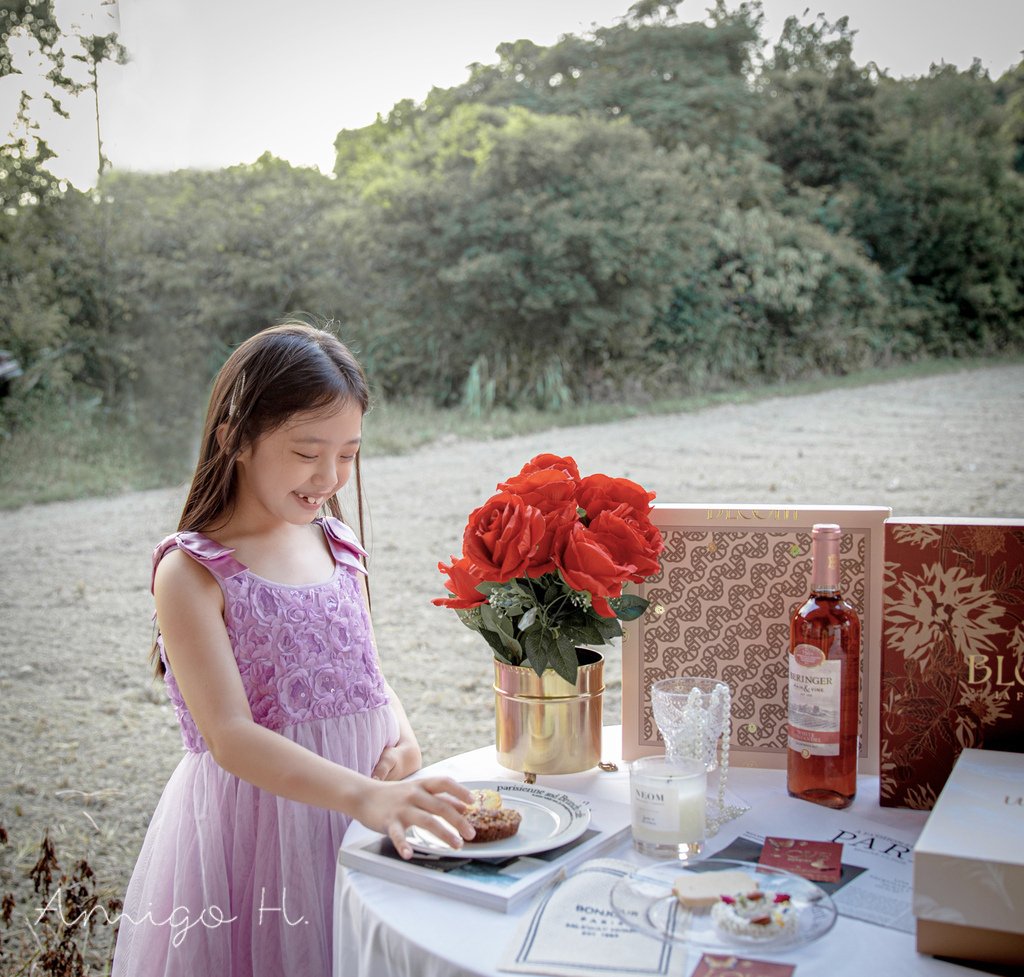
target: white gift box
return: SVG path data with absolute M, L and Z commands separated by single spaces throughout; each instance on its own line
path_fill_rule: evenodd
M 918 951 L 930 954 L 1006 964 L 1024 964 L 1024 754 L 966 748 L 960 755 L 915 846 L 913 882 Z

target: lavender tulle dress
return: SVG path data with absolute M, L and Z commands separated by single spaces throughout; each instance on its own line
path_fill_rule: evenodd
M 285 799 L 254 787 L 215 764 L 168 669 L 165 681 L 180 724 L 186 752 L 166 786 L 150 824 L 127 891 L 111 977 L 329 977 L 332 965 L 332 904 L 336 854 L 350 820 L 347 816 Z M 398 730 L 373 648 L 368 617 L 358 578 L 362 551 L 349 527 L 330 517 L 320 522 L 336 562 L 334 577 L 324 583 L 298 587 L 274 583 L 254 575 L 225 548 L 199 533 L 179 533 L 163 541 L 154 552 L 154 569 L 166 552 L 177 546 L 212 572 L 224 592 L 226 626 L 255 721 L 339 764 L 370 775 L 384 747 L 397 742 Z

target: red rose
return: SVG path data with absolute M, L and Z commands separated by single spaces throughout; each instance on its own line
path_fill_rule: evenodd
M 655 498 L 655 493 L 648 492 L 639 484 L 624 478 L 612 478 L 603 474 L 593 474 L 582 480 L 578 494 L 580 507 L 584 509 L 588 519 L 592 521 L 600 512 L 609 509 L 615 509 L 624 504 L 628 505 L 637 519 L 648 518 L 651 510 L 650 502 Z
M 546 571 L 537 568 L 550 564 L 550 553 L 541 549 L 546 533 L 546 523 L 543 513 L 527 504 L 518 496 L 501 491 L 471 513 L 463 541 L 463 553 L 473 566 L 473 571 L 485 580 L 502 583 L 521 575 L 539 576 Z
M 576 463 L 572 457 L 567 456 L 563 457 L 548 453 L 536 456 L 524 465 L 519 475 L 524 475 L 543 470 L 555 470 L 564 472 L 577 484 L 580 480 L 580 474 Z
M 657 557 L 663 547 L 663 538 L 655 529 L 656 544 L 645 536 L 636 520 L 629 517 L 626 506 L 620 506 L 618 510 L 604 510 L 590 522 L 589 529 L 594 536 L 609 552 L 618 565 L 633 565 L 633 570 L 627 578 L 638 584 L 659 571 L 660 565 Z
M 565 471 L 554 469 L 541 469 L 526 473 L 521 473 L 496 486 L 499 490 L 519 496 L 527 504 L 539 510 L 546 515 L 557 513 L 569 507 L 575 519 L 576 513 L 576 483 Z
M 448 598 L 437 598 L 432 601 L 435 605 L 458 609 L 468 609 L 479 606 L 487 602 L 485 597 L 475 588 L 485 580 L 477 574 L 469 560 L 464 557 L 457 560 L 453 555 L 451 566 L 438 562 L 438 569 L 448 577 L 444 584 L 452 596 Z
M 555 548 L 555 562 L 565 583 L 574 590 L 589 592 L 594 610 L 603 617 L 614 617 L 615 613 L 608 603 L 608 598 L 621 596 L 623 583 L 635 570 L 634 565 L 623 565 L 616 562 L 608 547 L 603 544 L 601 538 L 577 521 L 564 527 L 557 537 Z
M 535 561 L 530 570 L 529 576 L 539 576 L 554 569 L 554 564 L 550 558 L 554 539 L 561 527 L 578 519 L 576 496 L 576 483 L 565 471 L 557 469 L 540 469 L 526 474 L 521 473 L 498 485 L 499 489 L 517 496 L 528 505 L 543 513 L 545 520 L 545 534 L 537 553 L 549 555 L 545 562 Z
M 664 549 L 664 539 L 659 531 L 650 521 L 651 503 L 656 493 L 648 492 L 636 483 L 624 478 L 611 478 L 602 474 L 595 474 L 583 479 L 577 495 L 579 506 L 585 511 L 588 522 L 592 523 L 603 511 L 611 511 L 633 526 L 646 542 L 649 559 L 654 560 Z M 656 571 L 651 569 L 645 576 Z

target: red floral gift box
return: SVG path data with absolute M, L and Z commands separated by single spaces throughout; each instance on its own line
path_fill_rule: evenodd
M 882 805 L 930 810 L 963 748 L 1024 752 L 1024 520 L 901 518 L 886 522 L 882 652 L 880 801 Z

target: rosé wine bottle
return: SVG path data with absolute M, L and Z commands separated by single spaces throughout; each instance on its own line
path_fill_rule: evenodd
M 787 786 L 789 795 L 834 808 L 846 808 L 855 797 L 859 740 L 861 627 L 856 611 L 840 594 L 840 526 L 832 524 L 815 524 L 812 530 L 812 572 L 810 597 L 792 618 L 789 663 Z

